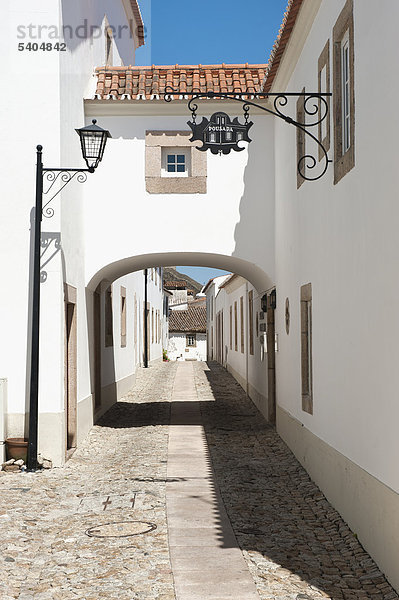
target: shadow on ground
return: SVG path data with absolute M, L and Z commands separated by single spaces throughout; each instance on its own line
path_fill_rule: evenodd
M 253 574 L 262 598 L 303 599 L 330 598 L 334 600 L 393 600 L 399 598 L 337 512 L 333 509 L 273 428 L 269 426 L 238 384 L 218 363 L 198 364 L 194 366 L 203 424 L 208 444 L 209 477 L 215 489 L 219 490 L 238 542 Z M 152 402 L 144 403 L 120 402 L 104 415 L 97 425 L 114 428 L 135 428 L 170 424 L 170 402 Z M 228 548 L 236 544 L 224 530 L 217 512 L 222 510 L 219 503 L 215 512 L 215 524 L 218 529 L 221 546 Z M 188 419 L 187 425 L 197 425 L 199 421 Z
M 204 425 L 216 478 L 225 506 L 241 548 L 247 551 L 255 564 L 260 560 L 260 570 L 267 567 L 269 576 L 288 583 L 287 572 L 298 575 L 302 581 L 314 586 L 334 600 L 352 600 L 398 598 L 374 562 L 361 546 L 356 537 L 329 503 L 272 427 L 267 424 L 261 414 L 234 379 L 218 363 L 209 363 L 205 373 L 216 402 L 201 402 Z M 309 590 L 305 590 L 309 598 L 315 597 Z

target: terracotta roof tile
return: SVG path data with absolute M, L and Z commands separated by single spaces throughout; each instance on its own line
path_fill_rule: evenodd
M 254 95 L 260 91 L 266 72 L 266 64 L 251 65 L 247 64 L 229 65 L 223 64 L 221 65 L 183 65 L 161 66 L 157 65 L 147 66 L 112 67 L 102 67 L 96 69 L 98 79 L 95 98 L 109 100 L 152 100 L 157 99 L 164 94 L 168 85 L 178 91 L 174 98 L 184 99 L 196 91 L 206 92 L 211 91 L 218 91 L 226 93 Z
M 273 83 L 286 48 L 296 21 L 298 14 L 304 0 L 288 0 L 287 8 L 284 14 L 281 26 L 275 42 L 272 49 L 266 69 L 265 77 L 262 88 L 263 92 L 269 92 Z
M 191 306 L 186 310 L 171 310 L 169 317 L 169 331 L 174 332 L 191 332 L 206 333 L 206 306 Z
M 141 13 L 138 2 L 137 0 L 130 0 L 133 12 L 136 22 L 137 26 L 138 40 L 139 44 L 138 47 L 139 47 L 145 44 L 144 25 Z

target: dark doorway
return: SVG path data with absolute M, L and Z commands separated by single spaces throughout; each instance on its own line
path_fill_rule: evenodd
M 272 301 L 273 296 L 268 296 L 267 303 L 267 352 L 268 374 L 268 422 L 275 425 L 276 419 L 276 387 L 275 364 L 275 346 L 276 342 L 275 335 L 275 309 Z
M 101 406 L 101 296 L 99 290 L 93 293 L 93 307 L 94 329 L 94 404 L 95 412 L 98 411 Z
M 71 450 L 75 450 L 77 443 L 77 334 L 76 311 L 76 303 L 66 300 L 65 305 L 65 392 L 66 400 L 65 404 L 66 416 L 66 444 L 67 458 Z

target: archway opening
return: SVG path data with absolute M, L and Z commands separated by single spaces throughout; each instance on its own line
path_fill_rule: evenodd
M 238 257 L 209 253 L 156 253 L 127 257 L 106 265 L 89 278 L 86 295 L 90 373 L 93 402 L 94 422 L 130 389 L 139 368 L 161 360 L 186 360 L 216 361 L 231 373 L 267 419 L 274 423 L 275 407 L 274 362 L 274 339 L 267 335 L 267 328 L 271 330 L 272 321 L 264 306 L 264 299 L 273 287 L 272 279 L 259 266 Z M 178 273 L 175 287 L 162 276 L 176 265 L 222 269 L 228 274 L 211 278 L 201 291 L 179 285 L 184 274 Z

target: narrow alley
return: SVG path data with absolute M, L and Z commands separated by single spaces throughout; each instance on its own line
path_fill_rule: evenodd
M 265 421 L 234 379 L 217 363 L 176 362 L 158 364 L 139 371 L 134 389 L 106 413 L 64 468 L 25 474 L 1 473 L 0 539 L 2 562 L 0 582 L 0 597 L 4 600 L 116 599 L 121 600 L 230 600 L 315 600 L 322 597 L 334 600 L 394 600 L 398 597 L 367 553 L 275 432 Z

